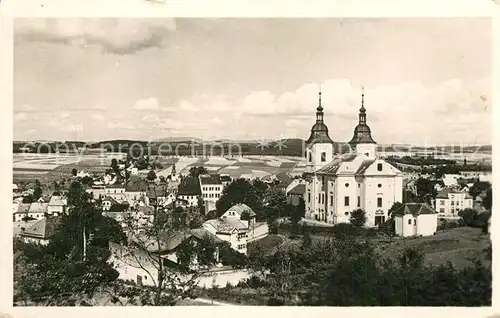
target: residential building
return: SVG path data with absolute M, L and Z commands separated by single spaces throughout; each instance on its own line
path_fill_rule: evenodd
M 203 227 L 209 232 L 215 235 L 222 240 L 229 242 L 230 246 L 235 250 L 242 254 L 247 255 L 247 241 L 249 229 L 243 222 L 236 217 L 220 217 L 222 218 L 208 220 L 203 223 Z
M 66 214 L 67 210 L 67 199 L 60 196 L 52 196 L 49 202 L 48 207 L 48 214 L 54 216 L 59 216 L 63 214 Z
M 436 211 L 426 204 L 420 203 L 407 203 L 402 206 L 393 212 L 395 220 L 395 229 L 396 235 L 405 237 L 410 236 L 427 236 L 434 235 L 437 230 L 437 216 Z
M 139 242 L 144 249 L 136 249 L 111 242 L 108 244 L 111 252 L 111 260 L 119 274 L 119 278 L 125 280 L 132 280 L 141 285 L 154 285 L 153 280 L 157 279 L 158 260 L 154 254 L 159 253 L 163 264 L 166 268 L 175 269 L 180 265 L 194 269 L 201 267 L 196 253 L 193 254 L 189 264 L 183 264 L 177 255 L 177 251 L 187 244 L 198 245 L 204 239 L 208 237 L 217 245 L 214 253 L 215 262 L 219 263 L 219 248 L 225 243 L 221 239 L 202 228 L 186 231 L 182 231 L 166 234 L 160 237 L 160 245 L 155 238 L 149 238 L 145 236 L 138 236 L 134 235 L 130 240 Z
M 111 207 L 112 206 L 118 204 L 118 201 L 117 201 L 112 197 L 108 195 L 106 195 L 103 199 L 102 197 L 101 206 L 103 211 L 109 211 Z
M 125 195 L 126 188 L 125 185 L 119 184 L 114 184 L 106 186 L 104 193 L 107 196 L 112 197 L 112 198 L 121 202 L 122 201 L 126 198 Z
M 438 213 L 438 217 L 443 218 L 459 218 L 458 212 L 465 209 L 472 208 L 474 204 L 472 196 L 468 192 L 455 190 L 451 188 L 445 188 L 437 194 L 436 199 L 436 209 Z
M 20 233 L 22 240 L 26 242 L 44 245 L 48 244 L 50 238 L 55 232 L 59 223 L 59 217 L 49 217 L 41 219 L 30 226 Z
M 13 221 L 15 222 L 19 222 L 21 221 L 28 216 L 28 212 L 30 208 L 31 204 L 29 203 L 22 203 L 15 205 L 16 208 L 13 214 Z
M 388 211 L 395 202 L 402 202 L 403 186 L 403 174 L 396 168 L 384 160 L 377 157 L 376 144 L 371 135 L 371 131 L 366 122 L 366 110 L 364 106 L 364 93 L 362 97 L 362 103 L 359 115 L 359 122 L 354 131 L 354 135 L 349 143 L 352 151 L 348 154 L 334 156 L 333 149 L 333 143 L 328 134 L 328 129 L 323 120 L 323 111 L 320 92 L 319 103 L 316 114 L 316 122 L 312 127 L 310 136 L 306 142 L 306 156 L 307 160 L 305 177 L 307 181 L 304 197 L 306 208 L 306 218 L 325 222 L 333 224 L 349 222 L 350 213 L 357 209 L 365 210 L 367 219 L 366 225 L 370 227 L 376 226 L 384 222 L 388 217 Z
M 207 174 L 203 175 L 200 175 L 199 178 L 201 193 L 204 203 L 206 211 L 210 211 L 216 209 L 216 203 L 222 195 L 223 189 L 223 185 L 219 175 L 211 174 Z
M 221 217 L 224 218 L 234 218 L 242 222 L 247 228 L 247 229 L 251 230 L 255 224 L 256 213 L 247 205 L 242 203 L 238 203 L 229 208 Z
M 35 202 L 30 205 L 30 207 L 28 211 L 28 217 L 40 220 L 44 218 L 48 212 L 48 207 L 49 203 L 48 203 Z
M 177 198 L 188 201 L 188 206 L 194 207 L 198 206 L 198 200 L 201 195 L 201 192 L 199 180 L 194 178 L 188 177 L 184 177 L 178 187 Z
M 450 187 L 459 185 L 458 184 L 458 178 L 459 180 L 462 176 L 459 174 L 445 174 L 442 176 L 442 180 L 443 182 L 445 187 Z

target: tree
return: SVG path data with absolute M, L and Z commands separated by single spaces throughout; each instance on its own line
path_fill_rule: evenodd
M 222 264 L 224 265 L 231 266 L 234 268 L 241 268 L 245 267 L 248 263 L 248 261 L 247 257 L 243 254 L 233 249 L 228 242 L 225 242 L 219 249 L 219 258 Z
M 217 247 L 214 241 L 210 236 L 206 235 L 202 237 L 197 246 L 197 255 L 198 263 L 201 265 L 207 266 L 212 265 L 216 263 L 215 255 Z
M 388 238 L 390 244 L 391 243 L 392 243 L 393 238 L 396 236 L 395 227 L 395 222 L 394 218 L 389 218 L 388 220 L 383 223 L 380 224 L 379 227 L 380 232 Z
M 352 212 L 349 220 L 351 225 L 352 224 L 355 228 L 356 227 L 360 228 L 364 226 L 367 220 L 366 213 L 361 209 L 357 209 Z
M 189 171 L 189 176 L 196 179 L 200 176 L 198 175 L 208 174 L 208 170 L 205 167 L 201 166 L 194 166 L 196 167 L 191 167 Z
M 389 218 L 393 218 L 393 212 L 397 210 L 403 206 L 404 206 L 404 204 L 399 202 L 394 202 L 394 203 L 388 211 L 388 216 Z
M 110 241 L 125 243 L 125 236 L 119 224 L 114 220 L 102 216 L 99 209 L 90 201 L 91 196 L 84 191 L 78 181 L 71 185 L 68 195 L 70 213 L 59 218 L 46 220 L 54 223 L 56 231 L 46 246 L 35 245 L 16 242 L 14 247 L 16 251 L 23 255 L 29 276 L 22 276 L 17 283 L 19 293 L 15 296 L 19 300 L 46 305 L 73 305 L 83 296 L 91 297 L 99 288 L 116 280 L 118 274 L 107 261 L 110 255 L 108 245 Z
M 75 176 L 77 175 L 77 171 L 78 172 L 76 168 L 73 168 L 72 171 L 72 175 Z
M 154 170 L 150 170 L 148 173 L 147 178 L 148 181 L 152 182 L 152 181 L 156 180 L 157 177 L 155 172 Z
M 435 190 L 433 182 L 427 179 L 423 178 L 416 179 L 417 197 L 418 202 L 427 203 L 431 203 L 432 199 L 436 197 L 437 191 Z
M 37 201 L 42 195 L 42 188 L 40 183 L 38 179 L 36 179 L 35 184 L 35 186 L 33 194 L 33 201 Z
M 486 192 L 485 198 L 483 199 L 482 203 L 483 207 L 487 210 L 491 210 L 492 206 L 492 188 L 490 187 Z
M 258 198 L 251 183 L 244 179 L 236 179 L 223 189 L 222 194 L 220 198 L 216 203 L 217 216 L 219 217 L 223 214 L 232 206 L 239 203 L 243 203 L 247 205 L 255 211 L 261 204 L 258 200 Z
M 117 298 L 125 297 L 135 304 L 159 306 L 174 305 L 181 299 L 192 298 L 198 273 L 187 271 L 188 261 L 196 250 L 189 244 L 189 236 L 181 223 L 177 229 L 172 226 L 175 220 L 169 219 L 173 216 L 155 206 L 152 217 L 147 219 L 144 223 L 138 223 L 132 219 L 127 220 L 130 238 L 125 248 L 126 254 L 119 259 L 123 262 L 131 262 L 142 271 L 153 284 L 147 288 L 136 289 L 132 286 L 132 293 L 130 288 L 116 288 Z M 173 241 L 177 243 L 179 239 L 183 241 L 181 249 L 185 249 L 178 255 L 186 270 L 180 272 L 168 267 L 164 257 L 165 249 Z M 184 214 L 183 209 L 173 209 L 178 214 Z
M 488 182 L 483 182 L 477 181 L 479 182 L 475 182 L 471 188 L 469 189 L 469 193 L 473 198 L 475 200 L 477 196 L 486 191 L 491 187 L 491 184 Z
M 265 193 L 264 198 L 264 204 L 268 211 L 272 210 L 275 212 L 272 212 L 273 216 L 271 217 L 279 218 L 284 217 L 285 207 L 287 200 L 285 192 L 281 188 L 275 187 L 269 187 Z
M 478 212 L 472 209 L 468 208 L 458 212 L 458 214 L 460 217 L 460 223 L 465 226 L 474 226 L 476 221 L 478 217 Z

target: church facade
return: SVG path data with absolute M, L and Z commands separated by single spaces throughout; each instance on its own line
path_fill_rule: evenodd
M 334 224 L 341 223 L 348 223 L 351 214 L 354 210 L 361 209 L 366 212 L 367 221 L 366 226 L 376 226 L 388 219 L 388 211 L 395 202 L 402 202 L 403 184 L 402 185 L 403 175 L 399 170 L 382 159 L 377 157 L 376 144 L 371 135 L 371 131 L 366 120 L 366 110 L 364 106 L 364 92 L 362 95 L 362 99 L 358 125 L 354 128 L 354 134 L 349 143 L 351 150 L 348 154 L 337 154 L 334 150 L 334 143 L 329 136 L 327 127 L 324 122 L 324 117 L 320 91 L 319 96 L 319 103 L 316 113 L 316 121 L 311 130 L 311 134 L 306 143 L 305 155 L 306 159 L 306 168 L 305 177 L 307 181 L 304 196 L 306 208 L 306 218 Z

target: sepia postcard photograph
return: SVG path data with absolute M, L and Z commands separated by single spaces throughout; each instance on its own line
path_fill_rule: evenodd
M 493 20 L 486 17 L 287 18 L 43 17 L 18 17 L 13 20 L 13 97 L 12 204 L 13 306 L 345 306 L 492 307 L 492 150 Z

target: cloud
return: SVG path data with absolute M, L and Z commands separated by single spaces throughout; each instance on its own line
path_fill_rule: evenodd
M 124 122 L 117 122 L 119 123 L 112 122 L 108 122 L 106 126 L 106 128 L 111 129 L 129 130 L 136 128 L 132 125 L 128 123 Z
M 31 112 L 35 111 L 35 107 L 32 106 L 27 104 L 22 104 L 24 105 L 15 106 L 15 111 L 24 112 Z
M 19 122 L 20 121 L 24 121 L 28 119 L 28 117 L 26 113 L 17 113 L 15 114 L 14 115 L 14 120 Z
M 105 119 L 105 117 L 103 115 L 99 114 L 93 114 L 91 118 L 94 120 L 100 121 L 104 121 Z
M 159 103 L 157 99 L 153 97 L 149 97 L 151 98 L 143 99 L 142 99 L 136 102 L 134 106 L 134 109 L 139 110 L 155 110 L 159 109 Z
M 151 122 L 154 123 L 160 121 L 160 119 L 158 115 L 153 114 L 149 114 L 142 117 L 142 121 L 148 122 L 151 123 Z
M 14 28 L 16 41 L 42 42 L 56 43 L 65 45 L 94 46 L 100 47 L 104 52 L 123 55 L 128 54 L 133 54 L 140 51 L 156 47 L 162 47 L 164 40 L 169 33 L 176 29 L 175 20 L 170 18 L 143 19 L 135 18 L 54 18 L 47 19 L 37 18 L 20 18 L 16 20 Z

